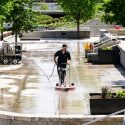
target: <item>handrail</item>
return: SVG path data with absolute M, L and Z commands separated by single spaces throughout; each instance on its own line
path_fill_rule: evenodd
M 100 44 L 98 43 L 103 43 L 104 41 L 102 40 L 104 40 L 108 37 L 106 36 L 100 39 L 95 41 L 95 43 Z
M 111 42 L 111 39 L 110 41 L 108 40 L 107 40 L 103 42 L 98 44 L 99 45 L 94 46 L 94 50 L 98 49 L 98 47 L 107 43 Z M 119 43 L 118 39 L 117 38 L 115 44 L 114 42 L 115 45 Z
M 99 40 L 98 40 L 99 42 L 96 45 L 94 45 L 94 52 L 97 51 L 99 46 L 103 45 L 103 44 L 107 43 L 112 40 L 111 39 L 106 39 L 106 40 L 103 39 L 107 38 L 107 36 L 106 37 L 104 37 Z M 104 40 L 104 41 L 103 40 Z M 96 42 L 97 42 L 97 41 Z
M 124 116 L 125 114 L 125 109 L 121 109 L 123 110 L 120 110 L 109 115 L 104 116 L 103 118 L 98 118 L 87 123 L 81 125 L 89 125 L 96 122 L 107 118 L 111 116 L 116 115 L 120 113 L 124 112 Z M 124 121 L 123 120 L 123 125 L 124 125 Z
M 110 41 L 112 39 L 107 39 L 103 41 L 100 41 L 106 38 L 108 37 L 104 37 L 104 38 L 99 41 L 101 42 L 97 42 L 99 43 L 94 46 L 97 47 L 103 44 L 104 43 L 106 43 Z
M 109 38 L 106 36 L 100 39 L 100 40 L 97 40 L 100 41 L 96 45 L 94 45 L 94 50 L 98 49 L 98 47 L 106 43 L 109 43 L 113 39 L 109 37 Z M 116 37 L 116 41 L 118 41 L 118 38 Z M 114 36 L 112 35 L 111 37 Z M 117 44 L 117 42 L 116 43 Z M 107 38 L 107 39 L 106 38 Z M 106 39 L 106 40 L 105 40 Z M 97 41 L 96 41 L 97 42 Z

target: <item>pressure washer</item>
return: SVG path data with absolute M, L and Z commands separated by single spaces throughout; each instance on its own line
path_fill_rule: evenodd
M 75 84 L 70 82 L 70 64 L 65 64 L 67 63 L 63 64 L 63 65 L 68 65 L 68 67 L 66 66 L 66 68 L 62 67 L 61 65 L 57 66 L 57 69 L 59 77 L 59 83 L 56 83 L 56 85 L 55 89 L 58 90 L 63 90 L 61 91 L 65 90 L 63 91 L 74 90 L 75 88 Z M 69 77 L 69 81 L 67 83 L 66 79 L 66 75 L 67 73 L 65 72 L 69 71 L 69 75 L 68 73 Z

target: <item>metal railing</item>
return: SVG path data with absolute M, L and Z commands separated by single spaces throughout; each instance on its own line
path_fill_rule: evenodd
M 121 109 L 123 110 L 120 110 L 116 112 L 109 115 L 107 115 L 101 118 L 98 118 L 87 123 L 81 124 L 84 125 L 89 125 L 93 123 L 95 123 L 99 121 L 103 120 L 112 116 L 122 113 L 124 113 L 123 120 L 123 124 L 121 125 L 125 125 L 125 109 Z
M 113 39 L 115 39 L 116 42 L 112 43 L 115 44 L 115 45 L 119 43 L 119 41 L 116 34 L 114 38 L 112 34 L 110 34 L 110 36 L 106 36 L 94 42 L 98 44 L 94 45 L 94 51 L 96 51 L 101 46 L 111 42 Z M 114 45 L 112 45 L 113 47 Z M 111 46 L 111 45 L 110 45 Z
M 95 46 L 96 47 L 100 46 L 98 45 L 102 45 L 102 44 L 107 42 L 111 40 L 111 38 L 107 38 L 107 37 L 108 36 L 104 37 L 94 42 L 97 43 Z

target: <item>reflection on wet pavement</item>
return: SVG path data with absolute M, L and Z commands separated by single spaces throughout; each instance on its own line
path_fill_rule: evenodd
M 40 41 L 36 41 L 32 42 L 28 41 L 23 41 L 23 46 L 28 51 L 23 54 L 23 63 L 18 65 L 10 65 L 6 66 L 0 65 L 0 109 L 2 110 L 18 112 L 23 113 L 38 113 L 48 115 L 71 114 L 89 114 L 89 92 L 100 92 L 100 88 L 105 85 L 112 85 L 117 84 L 121 81 L 125 82 L 124 77 L 125 71 L 119 66 L 115 67 L 114 65 L 93 65 L 87 62 L 84 57 L 83 42 L 82 40 L 76 41 L 78 40 L 42 40 Z M 60 50 L 63 43 L 68 44 L 68 50 L 71 52 L 72 60 L 70 68 L 70 80 L 69 77 L 69 71 L 67 71 L 67 77 L 66 79 L 67 83 L 72 82 L 76 84 L 76 90 L 66 92 L 62 91 L 56 91 L 55 88 L 56 83 L 58 83 L 58 76 L 56 70 L 56 66 L 52 78 L 51 75 L 54 66 L 53 57 L 54 54 L 59 48 Z

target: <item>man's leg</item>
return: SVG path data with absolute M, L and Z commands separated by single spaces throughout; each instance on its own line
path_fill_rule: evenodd
M 66 71 L 64 70 L 62 71 L 61 80 L 61 84 L 66 84 L 64 83 L 65 81 Z

